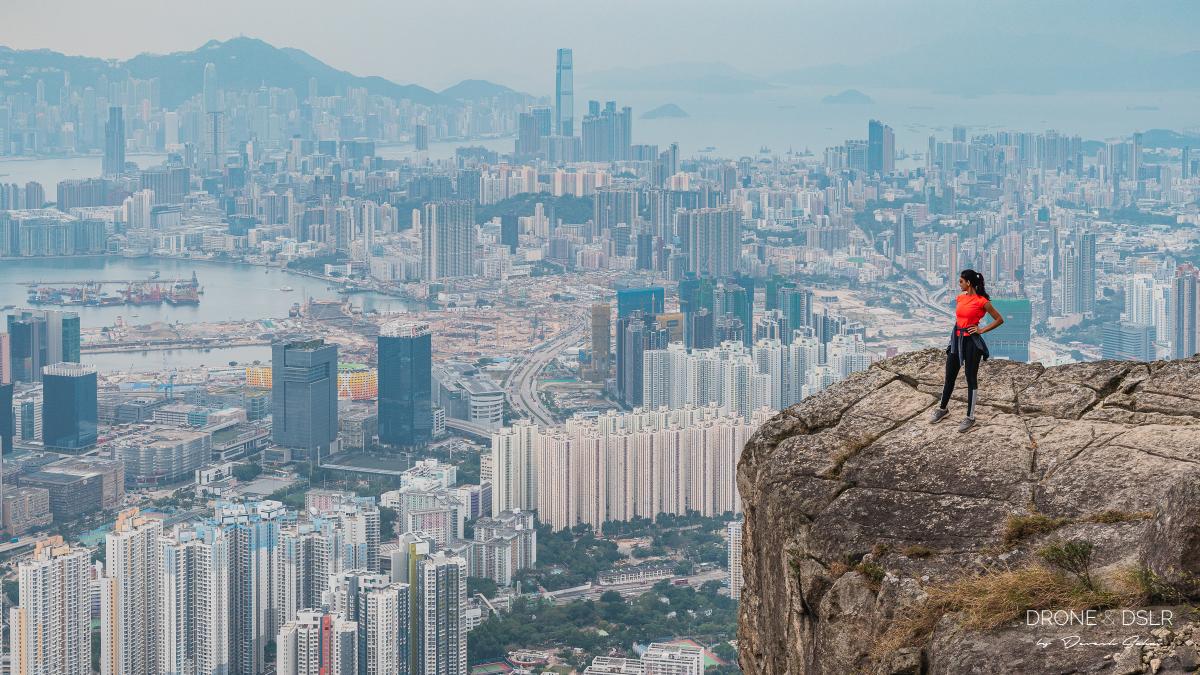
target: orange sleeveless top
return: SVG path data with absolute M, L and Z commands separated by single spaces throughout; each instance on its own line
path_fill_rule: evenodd
M 986 314 L 985 306 L 989 301 L 981 295 L 963 293 L 956 297 L 956 325 L 962 329 L 978 325 Z

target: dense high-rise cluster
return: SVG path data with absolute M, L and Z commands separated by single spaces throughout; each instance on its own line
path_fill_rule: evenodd
M 376 673 L 466 674 L 466 558 L 439 548 L 422 533 L 406 534 L 408 546 L 387 557 L 392 564 L 381 570 L 379 510 L 372 499 L 334 492 L 313 492 L 303 513 L 292 512 L 277 502 L 219 502 L 209 520 L 169 526 L 134 509 L 122 513 L 105 539 L 104 567 L 91 565 L 92 551 L 51 538 L 38 543 L 32 558 L 19 564 L 20 605 L 10 610 L 15 673 L 92 673 L 92 619 L 99 618 L 99 672 L 123 675 L 265 673 L 272 648 L 281 674 Z M 485 540 L 505 533 L 505 521 L 496 521 Z
M 518 423 L 492 436 L 493 510 L 515 508 L 536 509 L 539 520 L 557 530 L 585 523 L 600 531 L 605 522 L 657 517 L 661 513 L 684 514 L 693 511 L 709 516 L 741 511 L 733 479 L 741 449 L 748 438 L 771 414 L 770 409 L 758 409 L 745 418 L 711 407 L 686 406 L 676 410 L 636 410 L 630 413 L 609 412 L 593 418 L 574 418 L 559 427 L 543 428 L 531 423 Z

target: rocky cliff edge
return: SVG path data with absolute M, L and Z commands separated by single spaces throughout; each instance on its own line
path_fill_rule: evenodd
M 926 420 L 941 391 L 944 352 L 927 349 L 886 360 L 777 415 L 752 438 L 742 454 L 737 478 L 745 509 L 739 649 L 743 671 L 762 675 L 856 673 L 1084 673 L 1195 672 L 1198 665 L 1190 607 L 1200 594 L 1195 575 L 1200 574 L 1200 357 L 1168 362 L 1092 362 L 1054 367 L 990 360 L 981 369 L 977 427 L 966 433 L 956 433 L 965 408 L 961 381 L 948 418 L 933 426 Z

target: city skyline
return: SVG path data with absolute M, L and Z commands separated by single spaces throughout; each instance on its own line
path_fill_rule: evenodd
M 1071 505 L 1074 472 L 1101 465 L 1105 484 L 1157 472 L 1195 478 L 1171 439 L 1193 436 L 1189 394 L 1167 390 L 1200 367 L 1200 54 L 1189 43 L 1197 6 L 1170 2 L 1146 17 L 1115 2 L 805 3 L 630 2 L 581 7 L 530 0 L 442 5 L 257 3 L 241 8 L 220 0 L 207 6 L 78 5 L 86 34 L 35 7 L 19 7 L 15 22 L 35 29 L 13 44 L 84 52 L 87 57 L 0 48 L 0 439 L 0 554 L 12 658 L 20 675 L 328 675 L 526 672 L 733 675 L 774 648 L 745 633 L 766 609 L 847 648 L 890 644 L 884 620 L 859 626 L 855 610 L 921 600 L 895 584 L 930 590 L 1000 556 L 1080 592 L 1088 570 L 1054 568 L 1057 537 L 1109 526 L 1154 536 L 1190 494 L 1165 483 L 1147 500 Z M 971 360 L 965 396 L 934 398 L 942 360 L 951 379 L 971 324 L 986 334 L 979 398 Z M 860 655 L 844 670 L 919 671 L 945 640 L 913 634 L 913 651 Z M 1026 498 L 1037 473 L 1063 487 Z M 966 410 L 963 426 L 930 424 Z M 781 523 L 798 537 L 771 539 Z
M 582 86 L 587 76 L 607 69 L 718 62 L 762 77 L 803 66 L 860 65 L 909 51 L 907 47 L 931 46 L 980 25 L 1008 39 L 1043 35 L 1043 50 L 1068 41 L 1094 45 L 1097 39 L 1126 55 L 1195 52 L 1190 28 L 1200 16 L 1200 8 L 1184 0 L 1157 4 L 1154 12 L 1140 12 L 1117 0 L 1101 2 L 972 2 L 969 11 L 948 0 L 916 5 L 870 0 L 841 3 L 766 1 L 740 8 L 744 21 L 725 21 L 729 6 L 711 1 L 688 5 L 687 13 L 676 2 L 644 3 L 624 0 L 603 10 L 530 0 L 511 5 L 498 17 L 490 4 L 463 2 L 451 25 L 442 10 L 360 1 L 313 24 L 277 24 L 278 3 L 257 3 L 250 7 L 227 0 L 203 6 L 141 3 L 133 25 L 123 15 L 120 26 L 132 38 L 114 42 L 103 38 L 115 15 L 100 3 L 77 2 L 72 12 L 80 21 L 66 26 L 52 19 L 63 7 L 28 3 L 9 8 L 13 33 L 0 28 L 0 44 L 16 49 L 47 48 L 73 55 L 128 59 L 145 52 L 165 54 L 239 36 L 259 37 L 280 47 L 298 48 L 360 76 L 378 75 L 403 84 L 410 83 L 440 89 L 466 79 L 487 79 L 537 95 L 552 95 L 555 82 L 536 65 L 553 56 L 554 47 L 573 47 L 578 64 L 577 78 Z M 536 26 L 544 33 L 559 36 L 558 45 L 509 43 L 497 54 L 492 45 L 497 24 L 512 28 Z M 454 37 L 477 48 L 464 63 L 428 58 L 447 38 L 452 24 Z M 803 42 L 795 40 L 795 29 L 813 25 L 841 25 L 866 17 L 858 39 L 849 44 L 833 31 L 808 31 Z M 603 36 L 621 33 L 642 48 L 622 57 Z M 388 25 L 430 24 L 434 29 L 409 32 L 397 46 Z M 1055 32 L 1033 30 L 1020 18 L 1034 12 Z M 318 2 L 287 3 L 288 11 L 296 15 L 318 10 Z M 715 41 L 731 43 L 737 46 L 717 59 L 707 45 Z M 884 38 L 897 32 L 911 37 L 905 45 Z M 398 55 L 397 66 L 380 62 L 378 54 Z M 664 38 L 658 26 L 679 26 Z M 331 32 L 355 38 L 330 40 Z M 163 24 L 173 27 L 168 32 L 151 30 Z M 377 17 L 375 21 L 358 21 L 365 14 Z M 591 95 L 585 85 L 577 91 Z

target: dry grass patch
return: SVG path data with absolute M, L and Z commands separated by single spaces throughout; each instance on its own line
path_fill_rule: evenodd
M 1113 524 L 1118 523 L 1152 519 L 1154 514 L 1147 511 L 1131 512 L 1119 510 L 1107 510 L 1090 515 L 1084 519 L 1084 522 L 1107 524 Z
M 916 559 L 928 558 L 936 552 L 932 549 L 923 545 L 911 545 L 904 548 L 900 551 L 901 554 L 909 558 Z
M 877 659 L 903 647 L 921 643 L 928 639 L 937 623 L 945 614 L 960 613 L 962 625 L 973 630 L 988 630 L 1018 619 L 1028 610 L 1053 609 L 1095 609 L 1119 606 L 1132 599 L 1119 594 L 1102 590 L 1091 590 L 1071 576 L 1038 564 L 1032 564 L 1018 568 L 986 573 L 927 589 L 928 598 L 922 605 L 905 609 L 894 620 L 873 649 L 872 656 Z
M 1069 519 L 1061 518 L 1055 518 L 1039 513 L 1033 513 L 1026 515 L 1010 515 L 1006 521 L 1003 539 L 1005 546 L 1014 546 L 1026 539 L 1036 536 L 1052 532 L 1070 523 Z

